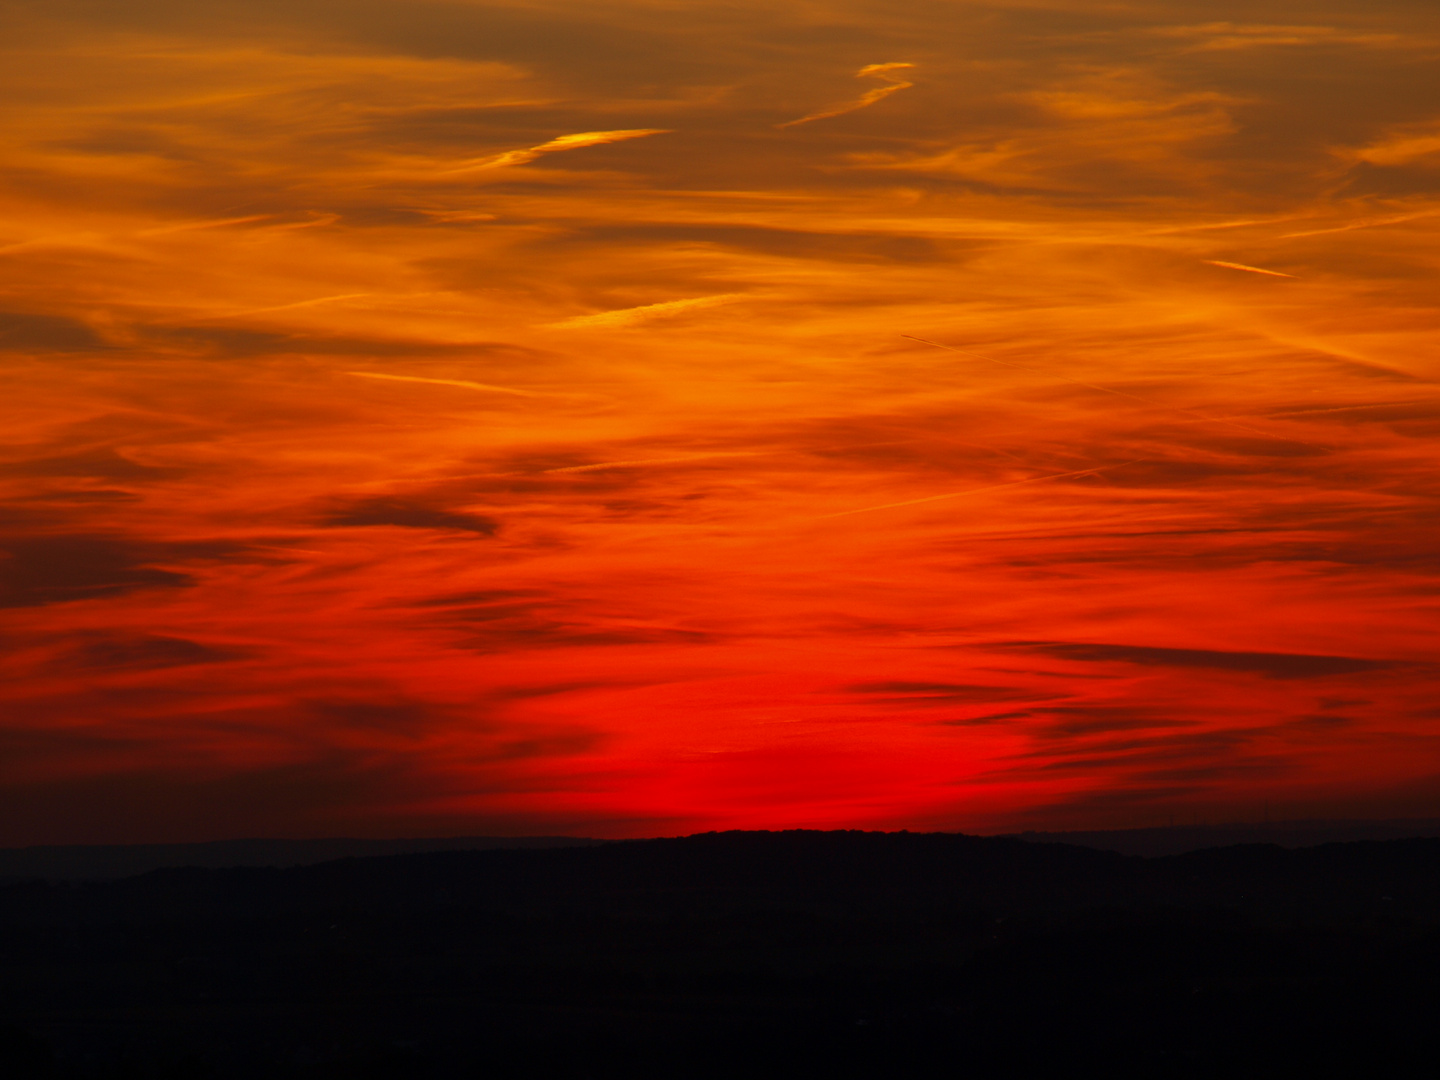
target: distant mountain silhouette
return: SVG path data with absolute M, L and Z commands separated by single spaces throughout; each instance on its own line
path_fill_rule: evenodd
M 445 851 L 597 846 L 615 841 L 571 836 L 513 837 L 470 837 L 377 839 L 335 838 L 303 839 L 244 839 L 194 843 L 114 845 L 53 845 L 0 849 L 0 882 L 40 878 L 53 881 L 107 880 L 129 877 L 164 868 L 291 867 L 349 858 Z M 1440 819 L 1397 819 L 1380 821 L 1348 820 L 1313 820 L 1117 830 L 1013 833 L 1004 838 L 1043 843 L 1060 843 L 1144 856 L 1161 856 L 1239 844 L 1267 843 L 1293 849 L 1327 843 L 1440 836 Z
M 1342 820 L 1317 819 L 1279 822 L 1157 827 L 1119 830 L 1041 832 L 1031 831 L 1006 835 L 1025 841 L 1070 844 L 1144 856 L 1174 855 L 1207 848 L 1260 843 L 1273 844 L 1287 848 L 1309 847 L 1326 843 L 1440 837 L 1440 819 Z
M 946 834 L 784 831 L 729 833 L 539 849 L 430 851 L 275 868 L 168 868 L 117 881 L 13 883 L 0 892 L 0 1073 L 78 1080 L 441 1080 L 781 1080 L 972 1077 L 986 1080 L 1094 1073 L 1116 1078 L 1261 1078 L 1322 1075 L 1427 1075 L 1440 996 L 1440 839 L 1365 841 L 1296 849 L 1253 843 L 1152 859 L 1072 845 Z
M 129 877 L 157 869 L 175 867 L 288 867 L 353 857 L 365 857 L 431 851 L 566 847 L 594 845 L 605 841 L 575 837 L 454 837 L 444 838 L 372 839 L 333 838 L 315 839 L 243 839 L 196 843 L 115 845 L 55 845 L 0 849 L 0 881 L 40 878 L 50 880 L 99 880 Z

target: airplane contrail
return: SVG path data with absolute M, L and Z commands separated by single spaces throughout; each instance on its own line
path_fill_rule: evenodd
M 341 374 L 375 379 L 424 383 L 456 386 L 484 391 L 530 397 L 545 397 L 564 396 L 504 387 L 464 380 L 398 375 L 381 373 L 354 371 L 346 371 Z
M 1404 222 L 1420 218 L 1434 216 L 1437 211 L 1425 211 L 1399 216 L 1375 219 L 1367 219 L 1337 227 L 1286 234 L 1282 234 L 1280 239 L 1299 238 L 1376 227 Z
M 720 458 L 728 458 L 754 456 L 763 456 L 786 452 L 784 451 L 751 451 L 747 452 L 720 452 L 702 453 L 671 457 L 624 460 L 542 470 L 544 474 L 574 473 L 643 465 L 687 462 Z
M 574 317 L 546 325 L 549 329 L 579 329 L 595 327 L 621 327 L 654 318 L 715 306 L 744 298 L 746 294 L 740 292 L 664 302 Z
M 1272 417 L 1282 417 L 1389 408 L 1413 405 L 1432 405 L 1436 403 L 1434 399 L 1398 402 L 1388 402 L 1315 409 L 1294 410 L 1265 414 Z
M 1280 222 L 1313 218 L 1315 214 L 1290 214 L 1282 216 L 1258 219 L 1246 219 L 1204 224 L 1179 226 L 1169 226 L 1145 231 L 1142 235 L 1165 235 L 1186 232 L 1222 230 L 1258 225 L 1273 224 Z
M 1286 278 L 1294 278 L 1295 275 L 1274 271 L 1243 264 L 1218 260 L 1203 260 L 1206 264 L 1265 275 Z
M 894 93 L 915 85 L 889 73 L 895 70 L 913 68 L 915 64 L 902 62 L 867 65 L 858 71 L 855 77 L 874 77 L 882 79 L 887 85 L 870 90 L 856 100 L 779 124 L 774 127 L 782 129 L 818 120 L 847 114 L 867 107 Z
M 143 230 L 133 235 L 145 237 L 188 231 L 207 229 L 266 220 L 276 215 L 270 214 L 260 214 L 240 217 L 194 221 Z
M 441 175 L 485 170 L 525 164 L 545 154 L 660 134 L 668 133 L 673 129 L 623 129 L 618 130 L 586 132 L 560 136 L 541 144 L 532 147 L 504 152 L 490 157 L 467 162 L 457 167 L 441 170 Z
M 313 306 L 350 299 L 377 295 L 376 293 L 339 294 L 284 304 L 228 312 L 205 316 L 197 316 L 186 320 L 187 324 L 244 317 L 250 315 L 282 311 Z
M 35 238 L 0 246 L 0 255 L 52 244 L 96 242 L 134 237 L 144 238 L 187 231 L 192 231 L 267 220 L 276 216 L 270 213 L 240 217 L 194 221 L 157 227 L 126 234 L 104 234 L 91 232 L 59 234 Z
M 372 296 L 376 294 L 366 292 L 351 294 L 340 294 L 285 304 L 245 310 L 220 316 L 213 316 L 209 318 L 225 318 L 287 310 L 318 305 L 342 300 Z

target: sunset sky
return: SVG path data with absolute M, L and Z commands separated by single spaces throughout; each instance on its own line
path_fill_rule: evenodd
M 5 406 L 0 524 L 0 844 L 205 840 L 247 836 L 666 835 L 727 828 L 1066 829 L 1271 818 L 1440 815 L 1440 11 L 1432 0 L 1032 0 L 11 0 L 3 5 L 0 380 Z

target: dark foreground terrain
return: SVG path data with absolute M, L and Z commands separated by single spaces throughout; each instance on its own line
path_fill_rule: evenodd
M 1296 849 L 1252 844 L 1152 859 L 1072 846 L 948 834 L 727 833 L 562 849 L 443 852 L 351 859 L 285 869 L 173 869 L 112 882 L 11 884 L 0 891 L 0 1075 L 88 1080 L 491 1078 L 804 1078 L 1432 1076 L 1440 1061 L 1440 840 L 1369 841 Z

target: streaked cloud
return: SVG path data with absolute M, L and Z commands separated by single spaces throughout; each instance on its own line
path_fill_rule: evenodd
M 867 91 L 857 99 L 794 119 L 777 124 L 777 128 L 786 128 L 843 115 L 868 107 L 901 90 L 914 86 L 894 72 L 914 68 L 914 64 L 903 62 L 868 64 L 855 73 L 857 78 L 873 77 L 883 80 L 886 85 Z
M 668 133 L 668 129 L 631 129 L 623 130 L 585 132 L 560 136 L 535 146 L 523 149 L 507 151 L 493 156 L 456 164 L 452 167 L 441 170 L 441 175 L 478 171 L 526 164 L 544 155 L 655 135 Z
M 1422 44 L 1397 33 L 1360 33 L 1334 26 L 1297 24 L 1293 25 L 1248 24 L 1221 21 L 1188 26 L 1163 26 L 1151 28 L 1147 31 L 1155 36 L 1194 40 L 1192 48 L 1204 51 L 1228 51 L 1272 47 L 1349 45 L 1381 48 L 1416 47 Z
M 1338 151 L 1340 155 L 1356 161 L 1378 166 L 1402 166 L 1421 162 L 1432 166 L 1440 160 L 1434 156 L 1440 153 L 1440 131 L 1435 130 L 1435 125 L 1429 124 L 1417 130 L 1396 132 L 1366 146 Z
M 620 328 L 678 315 L 692 311 L 715 307 L 748 298 L 743 294 L 719 294 L 709 296 L 668 301 L 574 317 L 549 324 L 550 329 L 587 329 Z
M 348 371 L 343 373 L 355 377 L 404 382 L 410 382 L 459 387 L 493 393 L 497 393 L 528 397 L 542 397 L 551 396 L 544 393 L 463 380 L 404 375 L 374 372 Z
M 946 493 L 824 515 L 828 518 L 841 517 L 890 509 L 895 509 L 947 500 L 1045 481 L 1080 478 L 1096 475 L 1108 468 L 1116 468 L 1120 465 L 1101 466 L 1067 473 L 1056 473 L 1030 477 L 963 491 Z

